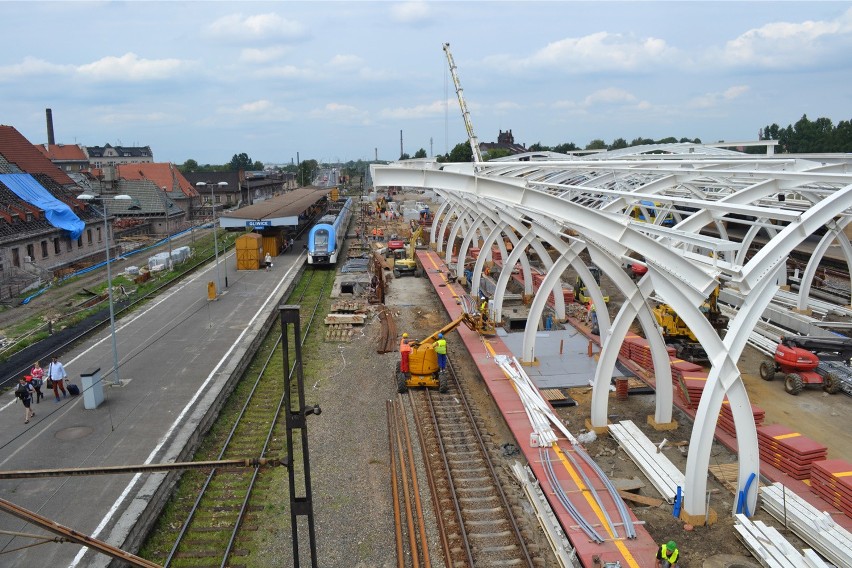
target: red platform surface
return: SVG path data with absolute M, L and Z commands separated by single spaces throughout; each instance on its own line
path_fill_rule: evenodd
M 477 332 L 459 326 L 458 333 L 478 368 L 486 385 L 513 434 L 518 445 L 536 476 L 565 533 L 575 548 L 584 567 L 600 566 L 593 561 L 596 556 L 602 562 L 620 562 L 622 567 L 643 568 L 653 566 L 657 545 L 642 524 L 634 524 L 638 538 L 629 540 L 623 538 L 623 528 L 618 529 L 622 538 L 613 538 L 611 534 L 606 541 L 600 544 L 593 543 L 559 502 L 554 497 L 554 490 L 549 483 L 539 456 L 539 448 L 530 446 L 531 426 L 523 409 L 523 405 L 511 382 L 493 360 L 496 354 L 512 356 L 511 350 L 498 338 L 483 339 Z M 606 534 L 606 520 L 578 473 L 567 460 L 562 460 L 563 468 L 557 463 L 554 468 L 559 483 L 572 498 L 573 503 L 585 518 L 595 525 L 598 532 Z M 434 251 L 417 251 L 418 258 L 450 317 L 455 318 L 462 312 L 457 298 L 465 293 L 459 285 L 446 281 L 447 267 Z M 619 518 L 615 505 L 596 476 L 586 464 L 580 464 L 584 472 L 592 482 L 611 518 Z M 568 440 L 559 440 L 558 447 L 563 454 L 574 450 Z

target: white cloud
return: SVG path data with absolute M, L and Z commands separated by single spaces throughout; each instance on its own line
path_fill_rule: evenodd
M 282 121 L 291 119 L 294 114 L 285 108 L 277 106 L 271 101 L 267 99 L 259 99 L 257 100 L 243 103 L 233 107 L 219 107 L 216 111 L 218 117 L 233 117 L 234 123 L 237 124 L 241 121 L 259 122 L 268 121 Z
M 579 38 L 567 38 L 553 42 L 527 57 L 493 56 L 486 59 L 486 63 L 496 67 L 502 67 L 515 71 L 543 69 L 559 69 L 568 72 L 641 71 L 664 62 L 674 62 L 679 56 L 677 50 L 667 45 L 664 40 L 651 37 L 643 39 L 605 32 L 598 32 Z
M 495 103 L 492 107 L 497 114 L 508 114 L 508 113 L 521 110 L 523 108 L 520 104 L 510 101 L 503 101 Z
M 355 55 L 336 55 L 330 59 L 328 64 L 330 67 L 337 68 L 354 67 L 363 65 L 363 59 Z
M 384 118 L 397 119 L 416 119 L 443 115 L 445 111 L 447 102 L 439 100 L 425 105 L 419 105 L 412 107 L 401 107 L 384 109 L 380 111 L 380 116 Z
M 48 62 L 41 59 L 30 57 L 25 57 L 21 62 L 7 65 L 0 66 L 0 81 L 42 75 L 69 75 L 73 73 L 74 67 L 70 65 L 61 65 Z
M 636 101 L 636 97 L 631 93 L 622 89 L 614 88 L 608 88 L 596 91 L 587 96 L 584 101 L 584 106 L 591 106 L 597 104 L 607 104 L 632 103 Z
M 249 63 L 266 63 L 280 58 L 291 50 L 283 46 L 272 46 L 274 47 L 262 48 L 246 48 L 241 51 L 240 56 L 241 61 Z
M 409 24 L 420 24 L 428 22 L 432 16 L 432 11 L 430 5 L 424 1 L 414 1 L 410 2 L 396 3 L 392 5 L 390 11 L 392 20 L 400 23 Z
M 290 41 L 299 40 L 307 35 L 303 25 L 297 21 L 289 20 L 274 13 L 245 16 L 239 13 L 222 17 L 210 24 L 207 28 L 207 34 L 214 39 L 219 39 L 242 43 L 248 43 L 267 40 Z
M 341 123 L 348 123 L 369 124 L 369 113 L 354 106 L 341 103 L 332 102 L 326 104 L 321 108 L 310 111 L 310 116 L 315 119 L 330 120 L 337 121 Z
M 316 80 L 323 77 L 316 69 L 307 67 L 299 67 L 292 65 L 282 65 L 280 66 L 272 67 L 261 70 L 255 73 L 256 76 L 263 77 L 271 77 L 285 79 L 293 79 Z
M 775 22 L 751 29 L 725 44 L 720 57 L 721 61 L 730 65 L 755 66 L 777 68 L 802 65 L 818 61 L 833 48 L 846 53 L 849 41 L 852 37 L 852 8 L 839 17 L 830 21 Z M 843 44 L 835 46 L 839 42 Z
M 131 82 L 166 79 L 182 75 L 191 64 L 189 62 L 176 59 L 163 59 L 157 60 L 141 59 L 134 53 L 128 53 L 120 57 L 108 56 L 94 62 L 77 67 L 77 72 L 88 80 L 101 81 L 127 81 Z
M 722 102 L 735 100 L 750 91 L 750 87 L 743 85 L 737 85 L 729 88 L 722 92 L 711 92 L 694 98 L 687 103 L 687 108 L 700 109 L 706 109 L 718 107 Z

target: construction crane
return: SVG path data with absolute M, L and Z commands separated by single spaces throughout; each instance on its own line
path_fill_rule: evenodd
M 472 156 L 474 164 L 482 164 L 483 158 L 479 146 L 478 140 L 474 132 L 471 118 L 464 99 L 463 92 L 457 73 L 457 69 L 452 56 L 449 43 L 443 43 L 443 50 L 445 51 L 453 81 L 456 91 L 462 113 L 470 145 L 472 150 Z

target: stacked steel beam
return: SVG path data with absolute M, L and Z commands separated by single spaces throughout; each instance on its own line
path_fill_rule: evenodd
M 717 422 L 718 427 L 731 436 L 735 438 L 736 434 L 733 417 L 730 407 L 730 403 L 726 396 L 722 404 L 721 410 Z M 751 406 L 752 412 L 756 426 L 761 426 L 765 418 L 765 411 L 762 409 L 752 404 Z
M 760 458 L 795 479 L 801 480 L 810 478 L 813 463 L 818 461 L 825 460 L 827 455 L 827 447 L 780 424 L 757 427 Z
M 814 463 L 811 472 L 811 490 L 832 505 L 852 519 L 852 464 L 844 460 L 834 459 Z

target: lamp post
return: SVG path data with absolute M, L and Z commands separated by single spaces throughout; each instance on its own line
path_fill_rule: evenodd
M 114 377 L 113 386 L 121 386 L 117 347 L 113 296 L 112 287 L 109 235 L 109 229 L 107 219 L 107 213 L 105 197 L 96 195 L 86 194 L 80 194 L 77 199 L 88 201 L 100 200 L 104 224 L 107 273 L 109 307 L 111 336 L 114 368 Z M 131 200 L 130 195 L 117 195 L 112 197 L 113 200 Z
M 172 265 L 172 246 L 171 242 L 170 219 L 169 215 L 167 197 L 166 195 L 167 187 L 163 185 L 163 193 L 161 197 L 163 203 L 166 225 L 167 233 L 168 251 L 169 255 L 168 260 L 167 269 L 170 270 Z
M 216 275 L 217 296 L 219 295 L 221 288 L 221 283 L 219 269 L 218 235 L 216 224 L 214 188 L 214 184 L 211 182 L 197 182 L 195 186 L 210 186 L 211 196 L 211 204 L 214 238 L 214 249 L 216 268 Z M 228 182 L 221 181 L 216 184 L 220 189 L 228 186 Z M 225 271 L 226 285 L 227 287 L 227 266 L 225 266 Z

